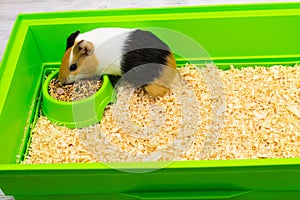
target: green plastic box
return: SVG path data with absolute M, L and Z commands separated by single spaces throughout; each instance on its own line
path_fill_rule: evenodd
M 300 3 L 276 3 L 270 4 L 228 5 L 170 8 L 109 10 L 26 14 L 19 15 L 15 23 L 0 69 L 0 187 L 6 195 L 13 196 L 17 200 L 38 200 L 42 199 L 61 200 L 71 199 L 75 200 L 102 199 L 137 200 L 222 199 L 300 199 L 300 159 L 223 160 L 213 161 L 179 161 L 167 163 L 155 162 L 127 163 L 55 164 L 24 165 L 18 164 L 25 154 L 30 134 L 30 130 L 36 118 L 40 104 L 40 96 L 41 84 L 45 70 L 58 67 L 64 51 L 66 37 L 75 30 L 79 29 L 83 31 L 98 27 L 150 27 L 163 28 L 176 31 L 188 36 L 203 46 L 215 63 L 225 68 L 232 64 L 243 66 L 259 64 L 269 65 L 276 64 L 285 64 L 294 65 L 300 61 Z M 179 39 L 176 44 L 168 44 L 172 47 L 176 45 L 184 45 Z M 196 57 L 185 58 L 196 61 L 201 59 Z M 183 59 L 177 56 L 178 63 L 184 63 Z M 164 39 L 168 37 L 161 35 Z

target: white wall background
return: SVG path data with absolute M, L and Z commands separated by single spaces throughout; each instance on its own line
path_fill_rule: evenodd
M 16 18 L 19 13 L 42 12 L 56 11 L 73 10 L 93 10 L 104 9 L 117 8 L 158 7 L 183 6 L 201 5 L 214 4 L 229 4 L 254 3 L 277 2 L 281 2 L 285 0 L 217 0 L 87 0 L 86 3 L 82 0 L 17 0 L 0 0 L 0 60 L 1 60 L 6 47 L 7 42 L 11 32 L 14 22 Z M 295 0 L 289 0 L 289 2 L 298 2 Z

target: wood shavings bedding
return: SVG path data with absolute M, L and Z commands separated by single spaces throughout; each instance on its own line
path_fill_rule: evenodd
M 38 120 L 35 126 L 34 133 L 30 146 L 29 151 L 29 157 L 23 163 L 67 163 L 92 162 L 97 162 L 97 160 L 88 150 L 82 143 L 80 139 L 76 134 L 77 130 L 72 130 L 65 127 L 59 126 L 50 122 L 45 116 L 41 116 Z
M 101 123 L 86 128 L 73 130 L 57 126 L 48 121 L 44 116 L 40 117 L 33 131 L 32 141 L 28 157 L 23 163 L 55 163 L 78 162 L 144 161 L 166 160 L 239 159 L 276 158 L 300 157 L 300 119 L 298 115 L 300 108 L 300 67 L 273 66 L 269 68 L 261 67 L 237 69 L 233 67 L 226 71 L 219 70 L 213 66 L 197 69 L 191 64 L 177 70 L 179 75 L 173 85 L 172 93 L 162 98 L 154 100 L 141 89 L 134 89 L 127 85 L 118 88 L 117 103 L 107 107 Z

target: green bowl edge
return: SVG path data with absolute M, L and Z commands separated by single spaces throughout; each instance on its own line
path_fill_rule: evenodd
M 60 101 L 52 97 L 48 92 L 48 86 L 51 80 L 58 74 L 59 70 L 54 70 L 46 79 L 43 84 L 42 89 L 42 93 L 43 98 L 46 98 L 47 100 L 60 106 L 66 106 L 70 105 L 86 103 L 86 102 L 91 100 L 104 93 L 105 90 L 112 90 L 111 94 L 113 94 L 114 89 L 109 79 L 108 75 L 104 74 L 103 77 L 103 83 L 100 89 L 94 94 L 84 99 L 76 101 L 70 102 L 68 102 Z M 104 111 L 106 107 L 109 103 L 113 103 L 115 101 L 112 95 L 108 95 L 102 102 L 98 107 L 95 117 L 84 121 L 76 122 L 72 122 L 60 121 L 55 119 L 48 115 L 48 114 L 43 108 L 44 108 L 42 104 L 42 108 L 42 113 L 51 121 L 61 126 L 65 126 L 71 129 L 78 128 L 83 128 L 97 123 L 101 121 L 103 114 Z

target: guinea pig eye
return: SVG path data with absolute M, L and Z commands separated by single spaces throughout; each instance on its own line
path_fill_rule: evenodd
M 70 71 L 75 71 L 77 69 L 77 65 L 76 64 L 72 64 L 70 67 Z

